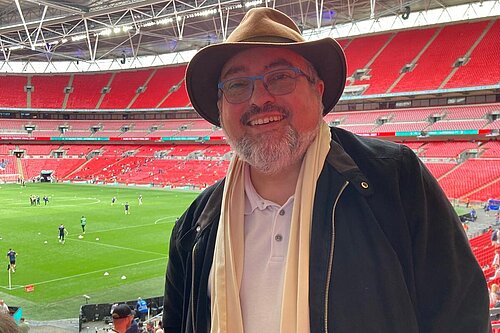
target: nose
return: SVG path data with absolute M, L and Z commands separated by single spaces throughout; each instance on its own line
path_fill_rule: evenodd
M 261 79 L 259 79 L 254 81 L 253 92 L 250 98 L 250 103 L 260 106 L 265 104 L 270 101 L 274 101 L 274 97 L 267 89 L 264 83 Z

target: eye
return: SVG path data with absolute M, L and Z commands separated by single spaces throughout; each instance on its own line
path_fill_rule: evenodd
M 230 90 L 234 91 L 246 89 L 251 83 L 251 81 L 245 78 L 235 78 L 237 79 L 232 79 L 227 81 L 224 85 L 225 90 Z
M 293 72 L 288 70 L 280 70 L 282 71 L 277 71 L 269 73 L 266 78 L 266 80 L 268 84 L 272 84 L 278 82 L 282 82 L 293 78 Z

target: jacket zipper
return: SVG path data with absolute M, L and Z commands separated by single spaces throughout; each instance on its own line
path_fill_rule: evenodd
M 332 271 L 334 250 L 335 230 L 335 210 L 341 195 L 350 182 L 346 180 L 335 200 L 332 212 L 332 225 L 331 244 L 330 248 L 328 268 L 327 275 L 327 279 L 325 288 L 324 311 L 324 333 L 328 333 L 328 315 L 329 293 Z
M 198 242 L 196 242 L 193 247 L 192 252 L 192 266 L 191 287 L 191 319 L 192 321 L 193 333 L 197 332 L 196 331 L 195 320 L 195 298 L 194 291 L 195 271 L 195 251 L 198 244 Z

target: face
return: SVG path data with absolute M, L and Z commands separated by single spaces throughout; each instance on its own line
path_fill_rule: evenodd
M 242 77 L 261 75 L 270 71 L 295 67 L 301 70 L 306 75 L 298 75 L 295 81 L 296 85 L 293 91 L 284 95 L 275 96 L 268 92 L 261 80 L 255 80 L 253 93 L 248 100 L 240 103 L 229 103 L 221 93 L 218 103 L 221 124 L 229 144 L 236 153 L 253 167 L 266 174 L 275 174 L 284 168 L 300 161 L 317 134 L 323 111 L 322 102 L 322 97 L 324 86 L 323 82 L 317 78 L 312 68 L 304 58 L 292 51 L 273 48 L 255 48 L 238 53 L 226 63 L 221 73 L 220 81 Z

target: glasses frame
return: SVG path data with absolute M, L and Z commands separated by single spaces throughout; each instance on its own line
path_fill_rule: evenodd
M 239 77 L 228 79 L 223 81 L 219 81 L 217 87 L 219 91 L 223 94 L 227 102 L 231 104 L 239 104 L 245 102 L 250 99 L 254 92 L 255 88 L 255 81 L 261 80 L 267 92 L 273 96 L 280 96 L 289 94 L 295 90 L 296 86 L 296 79 L 301 76 L 304 76 L 310 83 L 314 84 L 315 80 L 311 79 L 306 73 L 299 68 L 295 67 L 287 67 L 284 68 L 273 70 L 260 75 Z M 293 78 L 294 84 L 293 89 L 286 93 L 280 94 L 275 94 L 269 91 L 268 87 L 264 80 L 264 78 L 270 74 L 284 70 L 291 70 L 296 74 Z M 251 91 L 248 97 L 238 102 L 233 102 L 229 101 L 226 94 L 225 95 L 224 86 L 225 84 L 233 80 L 237 80 L 240 79 L 249 79 L 252 83 L 251 87 Z

